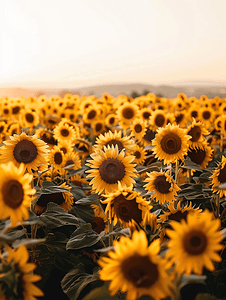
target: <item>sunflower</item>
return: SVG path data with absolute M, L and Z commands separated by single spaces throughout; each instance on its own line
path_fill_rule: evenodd
M 153 154 L 154 152 L 156 158 L 160 160 L 164 160 L 164 164 L 174 163 L 175 161 L 181 159 L 182 161 L 188 150 L 188 141 L 190 138 L 190 136 L 186 135 L 186 130 L 181 128 L 177 125 L 173 125 L 169 124 L 165 126 L 167 127 L 157 129 L 157 133 L 156 136 L 152 143 L 155 147 L 153 149 Z
M 122 132 L 120 131 L 115 131 L 114 133 L 111 131 L 107 131 L 109 132 L 104 133 L 104 135 L 100 134 L 96 139 L 96 143 L 94 147 L 97 149 L 97 148 L 103 150 L 104 146 L 113 146 L 117 145 L 118 146 L 118 150 L 120 150 L 124 149 L 125 151 L 129 150 L 133 150 L 135 147 L 135 143 L 133 139 L 129 136 L 122 137 Z
M 147 151 L 142 147 L 137 144 L 136 145 L 134 149 L 131 153 L 135 156 L 134 163 L 135 163 L 139 166 L 143 165 L 145 161 L 146 157 L 146 153 Z
M 35 209 L 35 213 L 40 214 L 44 212 L 46 210 L 47 206 L 48 203 L 52 202 L 56 203 L 61 206 L 64 210 L 68 212 L 72 207 L 74 203 L 74 198 L 73 194 L 69 192 L 71 188 L 71 187 L 64 182 L 60 185 L 59 186 L 64 188 L 68 190 L 69 191 L 60 192 L 49 194 L 41 194 L 36 203 Z
M 7 133 L 6 132 L 7 136 L 13 136 L 15 134 L 19 134 L 19 136 L 22 132 L 22 128 L 20 123 L 18 122 L 13 122 L 8 124 Z
M 39 124 L 39 117 L 38 113 L 34 112 L 30 110 L 23 110 L 21 113 L 20 117 L 23 127 L 27 127 L 31 128 L 34 127 Z
M 193 272 L 198 275 L 202 275 L 203 269 L 204 267 L 210 271 L 214 271 L 214 266 L 213 261 L 221 262 L 221 256 L 216 252 L 220 250 L 224 247 L 220 243 L 222 240 L 222 235 L 220 231 L 218 231 L 220 227 L 220 219 L 214 219 L 213 214 L 206 209 L 203 213 L 192 213 L 187 215 L 187 223 L 184 219 L 179 223 L 172 220 L 170 224 L 173 230 L 167 229 L 166 232 L 170 239 L 168 246 L 170 250 L 166 253 L 166 257 L 173 263 L 175 263 L 175 270 L 180 274 L 185 273 L 188 277 Z
M 218 195 L 221 197 L 226 196 L 226 191 L 225 189 L 221 189 L 215 188 L 215 187 L 220 185 L 226 182 L 226 159 L 223 155 L 222 158 L 222 160 L 218 167 L 213 173 L 210 177 L 212 179 L 212 183 L 213 187 L 212 188 L 214 193 L 220 194 Z
M 60 119 L 55 115 L 48 114 L 44 117 L 43 122 L 43 123 L 46 127 L 47 125 L 47 128 L 52 129 L 56 127 L 56 126 L 60 121 Z
M 16 226 L 18 222 L 22 222 L 24 218 L 26 221 L 29 216 L 28 210 L 27 210 L 30 206 L 32 200 L 31 196 L 35 194 L 36 190 L 31 188 L 30 184 L 33 178 L 31 174 L 24 174 L 25 170 L 24 165 L 21 163 L 18 169 L 11 161 L 7 164 L 1 164 L 0 171 L 1 180 L 0 181 L 0 204 L 1 208 L 0 213 L 0 219 L 2 220 L 10 217 L 11 222 L 11 226 Z
M 125 127 L 125 128 L 129 127 L 129 124 L 135 119 L 136 119 L 139 108 L 135 105 L 127 102 L 120 106 L 117 111 L 117 115 L 120 122 L 118 123 L 122 124 L 120 125 Z
M 28 136 L 24 132 L 20 135 L 13 134 L 15 136 L 10 136 L 10 140 L 4 141 L 4 145 L 0 149 L 1 156 L 0 157 L 0 163 L 5 163 L 11 161 L 18 167 L 21 163 L 25 163 L 24 164 L 29 173 L 31 173 L 31 169 L 36 170 L 42 165 L 46 165 L 47 161 L 46 160 L 48 156 L 48 145 L 43 141 L 38 139 L 36 135 Z
M 98 262 L 102 269 L 99 271 L 100 279 L 104 281 L 111 281 L 109 288 L 111 296 L 113 296 L 120 290 L 123 292 L 127 292 L 126 299 L 129 300 L 135 300 L 139 298 L 143 295 L 151 296 L 154 299 L 159 300 L 171 295 L 171 291 L 173 287 L 171 277 L 167 272 L 165 260 L 158 255 L 160 248 L 159 240 L 154 241 L 148 247 L 148 243 L 146 235 L 143 231 L 135 231 L 132 236 L 132 239 L 125 237 L 121 237 L 119 241 L 114 241 L 114 252 L 109 250 L 108 255 L 110 257 L 102 257 Z
M 74 165 L 68 169 L 72 169 L 76 170 L 81 168 L 81 161 L 79 157 L 78 153 L 72 152 L 70 153 L 68 153 L 64 155 L 64 163 L 63 167 L 68 167 L 70 165 Z
M 185 127 L 187 124 L 188 123 L 187 114 L 186 110 L 181 110 L 183 111 L 176 111 L 174 115 L 175 119 L 175 123 L 181 127 Z
M 152 114 L 152 112 L 151 108 L 145 108 L 147 107 L 143 108 L 139 111 L 139 115 L 142 119 L 144 121 L 149 122 L 150 118 Z
M 222 126 L 221 125 L 222 119 L 222 115 L 221 115 L 217 117 L 214 122 L 216 132 L 217 131 L 221 131 Z
M 86 179 L 81 176 L 77 174 L 76 174 L 70 177 L 71 184 L 72 183 L 77 186 L 82 187 L 83 184 L 88 185 L 89 185 L 89 183 Z
M 167 119 L 166 118 L 166 112 L 163 110 L 155 110 L 152 114 L 150 118 L 150 124 L 151 124 L 153 129 L 155 130 L 160 127 L 164 127 L 166 124 Z
M 144 181 L 148 184 L 144 185 L 145 189 L 149 192 L 154 192 L 151 196 L 151 198 L 155 198 L 158 203 L 163 204 L 166 202 L 170 202 L 174 200 L 175 200 L 175 196 L 177 196 L 177 191 L 181 190 L 180 189 L 174 181 L 169 175 L 169 171 L 165 172 L 155 172 L 147 173 L 148 177 Z
M 215 112 L 211 107 L 205 108 L 207 107 L 204 107 L 200 109 L 200 114 L 199 118 L 201 122 L 210 127 L 211 126 L 213 121 L 215 117 Z
M 191 204 L 184 206 L 182 209 L 181 204 L 181 202 L 179 201 L 178 200 L 177 204 L 174 202 L 168 203 L 167 206 L 169 212 L 164 212 L 164 214 L 160 215 L 158 219 L 158 223 L 162 223 L 168 220 L 170 223 L 173 219 L 173 221 L 181 222 L 181 220 L 186 220 L 188 213 L 191 213 L 197 211 L 197 212 L 201 212 L 201 210 L 197 208 L 194 208 L 194 206 L 192 206 L 192 202 L 189 203 Z
M 91 122 L 91 126 L 93 130 L 93 135 L 98 136 L 98 135 L 106 130 L 105 125 L 105 120 L 98 119 L 98 120 L 92 123 Z
M 210 161 L 212 160 L 212 156 L 213 150 L 208 144 L 205 140 L 202 142 L 196 142 L 196 147 L 190 146 L 187 154 L 190 159 L 195 163 L 201 167 L 199 168 L 205 169 Z
M 1 261 L 1 272 L 0 276 L 1 294 L 1 299 L 17 299 L 36 300 L 36 297 L 40 297 L 45 294 L 35 285 L 33 283 L 41 280 L 41 276 L 37 275 L 32 272 L 36 267 L 36 265 L 32 263 L 28 263 L 29 256 L 29 252 L 23 244 L 18 248 L 14 250 L 10 246 L 6 245 L 4 255 Z M 3 278 L 7 275 L 7 281 Z
M 156 133 L 152 128 L 153 127 L 149 125 L 146 129 L 146 132 L 144 136 L 143 137 L 140 142 L 144 147 L 150 145 L 152 145 L 152 141 L 154 140 Z
M 209 135 L 210 133 L 206 128 L 200 121 L 196 121 L 194 118 L 193 121 L 191 125 L 186 129 L 186 134 L 191 136 L 191 138 L 188 142 L 190 147 L 195 148 L 198 146 L 198 142 L 202 142 L 204 139 L 204 135 Z
M 78 149 L 78 153 L 79 155 L 82 159 L 86 158 L 89 154 L 93 152 L 93 148 L 92 145 L 87 139 L 83 138 L 76 138 L 74 142 L 75 151 L 77 149 Z M 73 146 L 73 143 L 72 144 Z
M 35 132 L 35 133 L 39 139 L 43 140 L 49 147 L 50 151 L 56 144 L 57 146 L 57 140 L 53 137 L 53 133 L 49 130 L 46 128 L 38 128 Z
M 5 121 L 0 121 L 0 136 L 4 136 L 6 133 L 8 125 L 7 124 Z
M 90 124 L 98 119 L 99 115 L 99 111 L 97 106 L 91 106 L 84 112 L 83 117 L 83 119 L 84 123 L 89 124 Z
M 145 135 L 146 129 L 146 123 L 145 123 L 140 119 L 135 119 L 131 125 L 130 126 L 131 132 L 131 136 L 134 136 L 137 141 L 141 141 L 144 135 Z
M 54 146 L 51 150 L 49 154 L 49 164 L 54 166 L 54 167 L 58 169 L 64 166 L 65 164 L 65 157 L 63 151 L 62 152 L 58 146 Z
M 197 119 L 198 121 L 200 114 L 200 106 L 197 104 L 195 103 L 188 109 L 187 114 L 187 118 L 188 120 L 192 120 L 194 117 L 196 121 Z
M 109 212 L 109 219 L 111 223 L 113 218 L 113 225 L 116 225 L 118 221 L 120 221 L 122 228 L 126 228 L 130 226 L 130 223 L 134 220 L 137 224 L 141 223 L 146 213 L 149 212 L 152 207 L 150 204 L 150 201 L 148 201 L 135 191 L 132 190 L 132 188 L 122 188 L 120 183 L 116 192 L 105 195 L 105 200 L 100 201 L 104 204 L 107 204 L 105 211 L 106 216 Z
M 91 205 L 90 205 L 94 212 L 94 216 L 91 222 L 92 227 L 93 231 L 97 232 L 98 233 L 102 233 L 100 232 L 105 231 L 106 234 L 108 231 L 107 219 L 104 212 L 103 212 L 102 208 L 98 205 L 93 204 Z
M 105 125 L 109 127 L 114 126 L 117 124 L 118 120 L 117 115 L 112 113 L 108 115 L 107 115 L 105 119 Z
M 90 155 L 93 160 L 88 160 L 88 166 L 92 169 L 85 172 L 90 173 L 86 178 L 93 177 L 90 183 L 95 191 L 100 194 L 103 193 L 112 193 L 118 189 L 118 182 L 120 182 L 123 188 L 128 187 L 132 187 L 133 183 L 136 183 L 132 177 L 136 177 L 135 164 L 132 163 L 135 157 L 130 155 L 125 156 L 125 151 L 123 150 L 119 152 L 117 144 L 114 148 L 113 144 L 112 146 L 104 147 L 104 150 L 96 149 L 94 153 Z
M 67 141 L 59 141 L 61 142 L 57 143 L 57 146 L 61 149 L 59 150 L 63 151 L 64 155 L 72 152 L 73 151 L 74 151 L 73 147 L 71 143 Z
M 70 142 L 76 138 L 76 134 L 75 131 L 73 127 L 68 125 L 69 124 L 62 124 L 62 122 L 61 122 L 54 128 L 53 132 L 54 134 L 54 138 L 59 141 L 65 141 Z

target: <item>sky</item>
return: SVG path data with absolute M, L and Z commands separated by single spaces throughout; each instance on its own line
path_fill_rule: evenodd
M 226 25 L 225 18 L 226 0 L 58 0 L 7 0 L 0 3 L 1 16 L 0 21 L 0 87 L 18 86 L 23 87 L 40 87 L 53 86 L 66 87 L 121 83 L 138 83 L 161 84 L 188 81 L 214 81 L 226 83 Z

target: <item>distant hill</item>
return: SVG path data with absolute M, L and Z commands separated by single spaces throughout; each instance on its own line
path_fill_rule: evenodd
M 200 97 L 201 95 L 205 95 L 212 99 L 215 96 L 226 97 L 226 84 L 222 83 L 210 82 L 200 82 L 198 85 L 198 82 L 184 82 L 184 86 L 183 83 L 175 83 L 171 85 L 152 85 L 139 83 L 123 84 L 114 84 L 104 85 L 86 86 L 77 88 L 56 89 L 58 88 L 44 88 L 40 87 L 39 89 L 35 88 L 31 89 L 17 88 L 0 88 L 0 97 L 9 97 L 11 98 L 23 96 L 26 97 L 33 96 L 31 97 L 38 96 L 44 94 L 48 96 L 55 95 L 60 95 L 62 96 L 66 93 L 90 95 L 93 94 L 99 97 L 104 93 L 108 93 L 114 96 L 118 96 L 120 94 L 124 94 L 130 96 L 134 92 L 140 95 L 148 91 L 157 95 L 172 98 L 176 97 L 178 93 L 185 93 L 189 97 L 193 96 Z

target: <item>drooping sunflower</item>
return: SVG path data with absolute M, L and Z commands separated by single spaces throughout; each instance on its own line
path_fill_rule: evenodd
M 186 129 L 186 134 L 191 136 L 191 138 L 188 142 L 190 147 L 194 148 L 198 147 L 198 142 L 202 142 L 204 139 L 204 135 L 209 135 L 210 133 L 206 128 L 200 121 L 196 121 L 194 118 L 193 121 L 191 125 Z
M 88 166 L 92 169 L 85 172 L 90 173 L 87 178 L 93 177 L 90 183 L 95 191 L 100 194 L 105 193 L 110 193 L 115 192 L 118 188 L 118 182 L 120 182 L 123 188 L 130 187 L 135 183 L 134 179 L 131 177 L 136 177 L 135 163 L 133 165 L 134 156 L 130 155 L 125 156 L 125 151 L 123 150 L 119 152 L 117 144 L 114 148 L 113 144 L 112 146 L 104 147 L 104 150 L 96 149 L 94 153 L 90 155 L 93 160 L 88 160 Z
M 91 153 L 93 152 L 93 148 L 92 145 L 87 139 L 83 138 L 76 138 L 74 142 L 75 151 L 77 148 L 79 151 L 78 153 L 80 157 L 84 159 L 85 158 Z
M 72 207 L 74 203 L 74 197 L 72 193 L 70 193 L 70 191 L 71 187 L 64 182 L 60 185 L 58 186 L 65 188 L 66 190 L 62 192 L 60 192 L 49 194 L 41 194 L 41 195 L 38 199 L 35 206 L 35 213 L 40 214 L 44 212 L 46 210 L 47 206 L 48 203 L 52 202 L 56 203 L 61 206 L 64 210 L 68 212 Z
M 131 136 L 134 136 L 137 141 L 141 141 L 144 135 L 145 135 L 146 129 L 146 123 L 145 123 L 140 119 L 135 119 L 131 125 L 130 124 Z
M 54 128 L 53 132 L 54 134 L 54 138 L 58 140 L 59 141 L 66 141 L 70 142 L 76 138 L 76 134 L 74 129 L 73 127 L 68 125 L 69 124 L 62 124 L 61 122 Z
M 10 140 L 4 141 L 4 145 L 0 149 L 1 156 L 0 157 L 0 163 L 5 163 L 11 161 L 18 167 L 22 162 L 24 164 L 29 173 L 31 173 L 31 169 L 36 170 L 42 165 L 47 165 L 48 149 L 48 145 L 42 140 L 38 139 L 36 135 L 28 136 L 24 132 L 20 135 L 14 134 L 14 136 L 10 136 Z
M 51 129 L 55 128 L 60 121 L 60 119 L 55 115 L 47 114 L 43 119 L 43 123 L 46 127 L 47 125 L 47 128 Z
M 91 207 L 92 208 L 94 212 L 94 216 L 91 222 L 92 228 L 95 232 L 100 233 L 103 231 L 105 231 L 107 234 L 108 230 L 107 219 L 105 214 L 101 207 L 98 205 L 92 204 Z
M 77 186 L 82 187 L 83 184 L 88 185 L 89 185 L 89 182 L 84 178 L 80 175 L 76 174 L 70 177 L 70 179 L 71 183 L 75 184 Z
M 144 185 L 145 189 L 149 192 L 154 192 L 151 196 L 151 198 L 155 198 L 155 200 L 161 204 L 163 204 L 166 202 L 170 202 L 174 200 L 177 195 L 177 191 L 181 190 L 180 189 L 175 182 L 171 177 L 168 172 L 167 170 L 166 174 L 165 172 L 155 172 L 147 173 L 148 177 L 144 180 L 148 184 Z
M 144 136 L 143 137 L 140 142 L 144 147 L 150 145 L 152 145 L 152 141 L 154 140 L 156 133 L 152 128 L 153 127 L 149 125 L 146 129 L 146 132 Z
M 220 219 L 214 219 L 213 214 L 206 209 L 203 213 L 192 213 L 187 215 L 187 223 L 184 219 L 179 223 L 175 221 L 171 221 L 170 225 L 174 230 L 166 229 L 166 232 L 170 239 L 168 243 L 169 250 L 166 254 L 166 258 L 170 259 L 171 262 L 175 264 L 175 269 L 180 275 L 185 273 L 188 277 L 193 272 L 198 275 L 202 275 L 203 269 L 204 267 L 210 271 L 214 271 L 215 267 L 214 266 L 213 261 L 221 262 L 221 256 L 216 252 L 223 248 L 223 244 L 220 244 L 222 240 L 222 235 L 219 230 L 220 226 Z
M 153 152 L 158 159 L 160 160 L 164 160 L 164 164 L 174 163 L 175 161 L 180 159 L 183 160 L 183 159 L 186 154 L 188 150 L 188 140 L 192 137 L 187 135 L 186 134 L 186 130 L 181 128 L 177 125 L 173 125 L 169 124 L 166 127 L 158 129 L 155 138 L 152 142 L 152 143 L 155 147 L 153 148 Z
M 112 131 L 108 131 L 108 132 L 99 135 L 96 139 L 96 144 L 93 146 L 97 149 L 98 148 L 102 150 L 103 150 L 104 146 L 108 146 L 117 145 L 119 150 L 125 149 L 125 151 L 134 149 L 136 144 L 135 143 L 131 136 L 122 136 L 122 131 L 116 131 L 113 133 Z
M 0 178 L 1 176 L 0 185 L 0 204 L 1 208 L 0 213 L 0 219 L 3 220 L 10 217 L 11 222 L 11 226 L 16 226 L 18 222 L 28 219 L 29 216 L 28 209 L 30 206 L 32 200 L 31 196 L 35 194 L 36 190 L 31 188 L 32 175 L 28 174 L 29 173 L 24 174 L 26 168 L 21 163 L 18 169 L 11 161 L 7 164 L 1 164 L 0 171 Z
M 220 164 L 219 164 L 217 169 L 216 169 L 210 177 L 212 180 L 212 185 L 213 192 L 219 194 L 220 197 L 226 196 L 226 190 L 222 189 L 215 188 L 215 187 L 220 185 L 226 182 L 226 159 L 222 154 L 222 159 Z
M 181 128 L 186 126 L 188 122 L 187 115 L 187 114 L 186 110 L 181 110 L 183 111 L 176 111 L 174 114 L 176 124 L 180 126 Z
M 68 167 L 68 169 L 72 169 L 76 170 L 81 168 L 81 161 L 79 156 L 78 153 L 72 152 L 70 153 L 68 153 L 64 155 L 64 163 L 63 167 Z M 70 165 L 74 165 L 73 166 L 69 168 Z
M 5 254 L 1 260 L 1 272 L 0 276 L 1 292 L 1 299 L 7 300 L 8 299 L 16 299 L 37 300 L 36 297 L 40 297 L 44 295 L 41 289 L 34 285 L 34 282 L 41 280 L 41 276 L 37 275 L 32 272 L 37 266 L 33 263 L 28 263 L 29 257 L 29 252 L 23 244 L 18 249 L 12 249 L 10 246 L 6 245 L 4 254 Z M 5 273 L 9 274 L 7 282 L 3 279 L 5 274 Z
M 158 255 L 160 248 L 159 240 L 155 240 L 149 247 L 146 235 L 143 230 L 134 232 L 131 240 L 127 237 L 121 237 L 119 241 L 114 241 L 115 250 L 107 252 L 109 257 L 102 257 L 98 262 L 102 269 L 99 272 L 101 281 L 111 281 L 109 288 L 111 296 L 113 296 L 120 290 L 123 292 L 127 292 L 126 299 L 129 300 L 134 300 L 138 299 L 143 295 L 148 295 L 157 300 L 164 298 L 171 295 L 172 284 L 171 277 L 167 272 L 165 261 Z
M 134 163 L 135 163 L 139 166 L 143 165 L 145 161 L 146 157 L 146 150 L 142 147 L 137 144 L 136 145 L 136 146 L 132 152 L 132 156 L 133 155 L 135 156 Z
M 127 228 L 133 220 L 138 224 L 141 223 L 146 213 L 150 211 L 152 208 L 149 201 L 148 201 L 135 191 L 132 190 L 132 188 L 122 188 L 120 183 L 117 190 L 119 191 L 105 195 L 105 200 L 100 201 L 104 204 L 107 204 L 105 211 L 106 216 L 109 212 L 109 219 L 111 223 L 113 218 L 113 225 L 115 226 L 119 220 L 122 228 Z
M 175 201 L 167 204 L 167 208 L 169 209 L 169 212 L 164 212 L 164 214 L 160 215 L 158 219 L 158 223 L 162 223 L 168 220 L 168 221 L 172 221 L 173 220 L 179 222 L 181 222 L 181 220 L 186 220 L 188 213 L 196 212 L 200 212 L 202 211 L 198 208 L 194 208 L 196 207 L 192 206 L 192 202 L 191 201 L 189 205 L 185 205 L 182 209 L 181 204 L 181 203 L 179 200 L 176 205 Z
M 152 114 L 150 118 L 150 124 L 151 124 L 153 129 L 155 130 L 160 127 L 164 127 L 166 124 L 167 119 L 166 118 L 166 112 L 163 110 L 155 110 Z
M 35 132 L 35 133 L 39 139 L 43 140 L 49 147 L 49 151 L 50 150 L 56 145 L 57 145 L 57 141 L 53 136 L 53 135 L 52 131 L 51 131 L 46 128 L 38 128 Z
M 208 144 L 205 140 L 201 142 L 196 142 L 196 147 L 194 148 L 191 146 L 189 147 L 187 155 L 192 161 L 200 166 L 200 168 L 205 169 L 210 161 L 212 160 L 212 156 L 213 150 Z

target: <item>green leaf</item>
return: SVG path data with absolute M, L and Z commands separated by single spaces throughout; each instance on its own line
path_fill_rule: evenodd
M 67 225 L 72 225 L 79 226 L 85 223 L 83 220 L 77 217 L 72 214 L 67 212 L 57 204 L 52 202 L 49 202 L 47 206 L 47 210 L 42 214 L 39 217 L 39 223 L 41 226 L 45 226 L 51 228 L 55 228 Z
M 83 248 L 90 247 L 94 245 L 101 239 L 101 235 L 92 230 L 92 228 L 91 224 L 87 224 L 83 225 L 74 231 L 71 237 L 66 246 L 66 250 L 71 249 L 75 250 Z
M 64 277 L 61 282 L 61 286 L 64 292 L 68 296 L 70 300 L 76 300 L 84 289 L 86 288 L 87 290 L 87 285 L 88 285 L 96 281 L 99 285 L 101 284 L 98 273 L 91 274 L 87 274 L 85 271 L 85 266 L 82 264 L 78 264 L 78 265 L 67 273 Z
M 112 297 L 110 296 L 109 289 L 108 290 L 109 283 L 107 282 L 106 281 L 103 285 L 94 289 L 81 300 L 104 300 L 102 299 L 111 300 L 116 300 L 123 299 L 117 295 L 116 295 Z
M 46 240 L 45 238 L 41 239 L 29 239 L 25 238 L 27 239 L 20 239 L 20 240 L 18 239 L 14 241 L 12 245 L 14 248 L 18 248 L 19 246 L 24 245 L 28 246 L 42 243 Z
M 200 172 L 204 172 L 203 171 L 197 164 L 192 161 L 191 160 L 188 156 L 184 159 L 183 164 L 183 166 L 182 167 L 186 169 L 192 169 Z
M 98 194 L 95 193 L 93 194 L 80 199 L 78 201 L 77 200 L 75 204 L 77 205 L 78 204 L 85 205 L 90 204 L 88 205 L 93 204 L 99 204 L 99 198 Z

